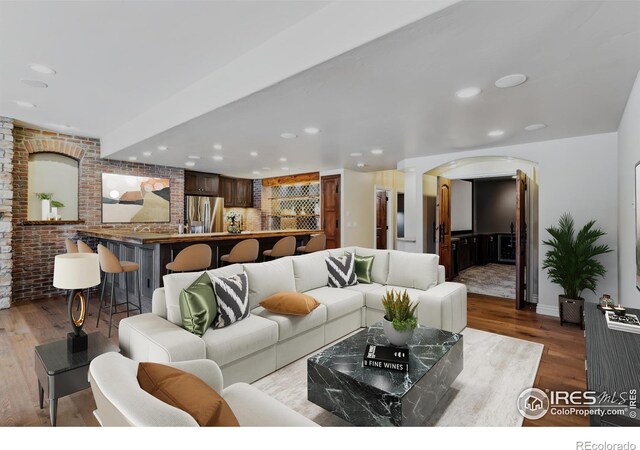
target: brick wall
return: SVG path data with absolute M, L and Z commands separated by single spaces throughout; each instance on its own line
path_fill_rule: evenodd
M 12 230 L 13 166 L 14 145 L 13 130 L 13 120 L 5 117 L 0 117 L 0 236 L 0 309 L 8 308 L 11 303 L 12 265 Z
M 183 223 L 184 193 L 184 170 L 176 168 L 110 160 L 100 158 L 100 144 L 98 140 L 40 130 L 16 127 L 13 131 L 14 138 L 13 169 L 13 301 L 29 300 L 59 295 L 60 291 L 52 287 L 54 255 L 65 252 L 64 238 L 76 238 L 76 230 L 95 228 L 131 229 L 134 224 L 101 224 L 101 178 L 103 172 L 150 177 L 171 178 L 171 222 L 166 224 L 145 224 L 154 232 L 177 232 L 177 224 Z M 27 221 L 28 203 L 28 153 L 47 151 L 65 154 L 79 160 L 79 219 L 85 223 L 65 225 L 30 225 L 23 223 Z

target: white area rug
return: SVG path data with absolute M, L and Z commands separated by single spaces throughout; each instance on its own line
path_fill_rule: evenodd
M 460 272 L 454 281 L 466 284 L 468 292 L 511 299 L 515 299 L 515 280 L 516 274 L 515 265 L 499 264 L 490 263 L 484 266 L 473 266 Z
M 533 386 L 544 345 L 473 329 L 467 328 L 463 331 L 464 339 L 464 368 L 436 409 L 426 425 L 435 426 L 522 426 L 523 419 L 516 407 L 516 400 L 524 389 Z M 255 382 L 255 386 L 321 426 L 348 426 L 348 423 L 307 400 L 307 365 L 305 357 Z

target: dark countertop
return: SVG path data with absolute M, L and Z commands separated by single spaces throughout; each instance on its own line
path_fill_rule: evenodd
M 211 233 L 169 234 L 145 232 L 134 232 L 127 230 L 99 229 L 89 230 L 78 230 L 78 235 L 111 240 L 140 245 L 147 244 L 189 242 L 216 241 L 217 240 L 236 240 L 252 238 L 263 238 L 283 236 L 295 236 L 322 233 L 322 230 L 290 230 L 268 231 L 247 231 L 237 234 L 225 232 Z

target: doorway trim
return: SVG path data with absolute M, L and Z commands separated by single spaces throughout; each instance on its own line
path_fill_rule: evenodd
M 383 191 L 386 193 L 387 199 L 387 209 L 386 207 L 387 219 L 386 249 L 394 249 L 395 233 L 395 229 L 396 223 L 394 214 L 397 214 L 396 208 L 396 204 L 392 189 L 385 187 L 374 185 L 373 194 L 373 221 L 374 225 L 373 230 L 373 239 L 374 247 L 377 247 L 376 223 L 377 225 L 377 193 Z

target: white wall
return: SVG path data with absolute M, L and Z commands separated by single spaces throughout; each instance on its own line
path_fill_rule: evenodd
M 472 182 L 461 180 L 452 180 L 451 191 L 451 231 L 469 231 L 473 229 L 473 186 Z
M 619 299 L 622 305 L 640 308 L 640 293 L 636 288 L 636 260 L 635 256 L 636 248 L 635 211 L 635 166 L 640 160 L 640 74 L 639 74 L 627 103 L 618 132 L 619 156 L 617 173 L 618 201 L 618 233 L 619 293 Z
M 53 153 L 35 153 L 30 155 L 28 166 L 28 220 L 42 220 L 41 201 L 36 198 L 35 193 L 53 193 L 53 200 L 63 203 L 64 207 L 58 209 L 58 214 L 65 220 L 78 220 L 78 175 L 79 171 L 78 162 L 70 157 Z
M 583 292 L 584 297 L 593 301 L 606 292 L 617 297 L 617 249 L 618 245 L 617 208 L 617 187 L 613 179 L 618 171 L 617 148 L 617 133 L 601 134 L 549 141 L 416 158 L 399 162 L 399 167 L 415 167 L 416 172 L 421 174 L 456 159 L 481 156 L 500 156 L 526 159 L 537 163 L 539 219 L 539 296 L 538 312 L 550 315 L 558 315 L 557 295 L 561 293 L 561 288 L 551 283 L 541 268 L 546 248 L 540 243 L 549 237 L 544 228 L 555 224 L 563 212 L 571 212 L 579 227 L 591 219 L 597 219 L 596 224 L 608 234 L 602 241 L 610 246 L 615 251 L 601 258 L 608 272 L 599 285 L 597 294 Z M 412 210 L 406 209 L 406 220 L 419 229 L 416 234 L 417 242 L 403 246 L 408 251 L 422 252 L 423 245 L 422 202 L 417 202 Z M 422 176 L 413 185 L 414 192 L 422 192 Z
M 342 237 L 342 246 L 359 246 L 375 248 L 375 173 L 362 173 L 344 169 L 342 184 L 343 197 L 342 218 L 344 226 L 344 233 Z

